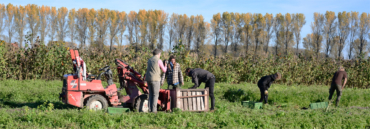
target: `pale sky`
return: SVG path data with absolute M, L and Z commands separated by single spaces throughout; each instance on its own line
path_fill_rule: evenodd
M 14 5 L 23 5 L 32 4 L 52 6 L 59 8 L 60 7 L 67 7 L 68 9 L 77 8 L 93 8 L 97 9 L 102 8 L 106 8 L 111 10 L 126 11 L 124 12 L 135 11 L 139 11 L 140 9 L 151 10 L 157 9 L 158 10 L 163 10 L 170 14 L 174 13 L 192 15 L 202 15 L 208 23 L 214 14 L 221 13 L 226 11 L 230 12 L 247 13 L 263 13 L 261 14 L 270 13 L 274 14 L 281 13 L 283 14 L 288 13 L 303 13 L 306 17 L 306 23 L 302 29 L 301 36 L 302 38 L 312 31 L 311 30 L 310 26 L 313 19 L 313 13 L 318 12 L 323 14 L 327 11 L 333 11 L 336 13 L 344 11 L 353 11 L 370 13 L 370 0 L 232 0 L 168 0 L 2 0 L 2 3 L 6 4 L 11 3 Z M 347 47 L 343 50 L 347 52 Z M 345 52 L 342 54 L 347 55 L 347 53 Z M 300 45 L 301 49 L 304 46 Z

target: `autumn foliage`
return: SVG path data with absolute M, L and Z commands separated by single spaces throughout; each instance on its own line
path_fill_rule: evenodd
M 369 87 L 368 63 L 367 59 L 369 38 L 370 14 L 355 12 L 342 12 L 336 13 L 328 10 L 325 14 L 314 13 L 313 22 L 306 25 L 306 17 L 301 13 L 272 14 L 227 12 L 214 14 L 208 23 L 202 15 L 170 14 L 162 10 L 143 10 L 126 12 L 106 9 L 90 9 L 86 8 L 74 9 L 60 8 L 30 4 L 25 6 L 15 6 L 11 4 L 0 4 L 0 32 L 3 46 L 1 50 L 0 73 L 3 79 L 60 79 L 63 74 L 72 72 L 69 65 L 70 60 L 67 50 L 71 48 L 79 49 L 84 59 L 87 63 L 90 71 L 95 72 L 99 68 L 108 64 L 114 66 L 112 62 L 114 58 L 121 58 L 129 63 L 142 73 L 144 72 L 146 61 L 150 56 L 150 51 L 156 48 L 164 50 L 166 54 L 183 52 L 181 58 L 184 67 L 200 67 L 215 73 L 218 81 L 235 83 L 242 82 L 256 82 L 260 77 L 280 70 L 285 78 L 279 83 L 294 84 L 329 84 L 332 74 L 336 70 L 338 65 L 345 65 L 350 75 L 349 85 L 355 87 Z M 310 27 L 312 33 L 304 35 L 302 42 L 301 30 L 305 25 Z M 343 55 L 344 46 L 349 46 L 348 55 Z M 20 46 L 16 48 L 7 44 L 16 42 Z M 349 60 L 342 60 L 347 56 Z M 303 45 L 304 49 L 298 47 Z

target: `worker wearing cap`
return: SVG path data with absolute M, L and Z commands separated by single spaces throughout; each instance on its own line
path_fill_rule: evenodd
M 258 82 L 258 86 L 260 90 L 261 96 L 260 102 L 262 102 L 267 103 L 268 99 L 268 90 L 270 87 L 272 82 L 276 81 L 277 80 L 281 79 L 281 75 L 280 73 L 276 73 L 274 74 L 265 76 L 261 78 Z
M 157 104 L 159 95 L 161 76 L 161 71 L 165 73 L 167 69 L 166 70 L 167 64 L 163 65 L 163 63 L 160 59 L 161 54 L 161 50 L 159 49 L 155 49 L 153 52 L 153 57 L 150 58 L 147 63 L 147 68 L 146 72 L 145 81 L 147 81 L 149 92 L 149 110 L 152 112 L 156 113 L 157 111 Z
M 215 77 L 211 72 L 204 70 L 200 68 L 190 69 L 192 68 L 187 68 L 186 71 L 185 70 L 187 76 L 192 77 L 192 81 L 194 84 L 194 86 L 188 89 L 195 89 L 200 86 L 200 85 L 202 82 L 206 83 L 205 86 L 205 88 L 209 87 L 209 95 L 211 99 L 211 109 L 209 110 L 213 111 L 214 110 L 215 102 L 214 91 Z
M 347 73 L 345 71 L 344 67 L 340 66 L 337 72 L 335 72 L 333 77 L 332 80 L 331 86 L 329 90 L 329 100 L 331 103 L 332 96 L 334 93 L 335 90 L 337 93 L 336 106 L 338 106 L 342 93 L 343 88 L 344 88 L 347 81 Z M 344 82 L 342 86 L 342 81 L 344 78 Z

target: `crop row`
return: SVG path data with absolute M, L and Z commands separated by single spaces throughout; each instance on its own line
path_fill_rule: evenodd
M 256 83 L 262 76 L 272 74 L 276 72 L 282 73 L 283 79 L 275 83 L 291 85 L 291 84 L 306 85 L 326 85 L 330 84 L 334 73 L 340 64 L 345 67 L 349 77 L 348 82 L 348 87 L 368 88 L 370 83 L 370 62 L 367 60 L 354 60 L 350 61 L 346 60 L 322 59 L 318 60 L 313 57 L 301 57 L 293 55 L 282 56 L 280 55 L 273 55 L 254 57 L 250 55 L 242 57 L 234 57 L 230 55 L 226 55 L 216 58 L 204 56 L 198 56 L 194 53 L 190 53 L 185 50 L 184 46 L 180 44 L 174 47 L 174 53 L 163 52 L 161 59 L 167 59 L 171 53 L 177 56 L 177 61 L 181 64 L 183 72 L 188 67 L 205 69 L 213 73 L 216 77 L 216 82 L 238 83 L 243 82 L 247 82 Z M 33 79 L 46 79 L 48 80 L 61 79 L 64 74 L 68 73 L 72 73 L 72 64 L 68 48 L 61 43 L 60 45 L 48 46 L 41 45 L 37 47 L 26 49 L 12 50 L 0 44 L 0 78 L 5 79 L 14 79 L 18 80 Z M 151 56 L 151 50 L 143 48 L 138 51 L 129 48 L 123 51 L 117 51 L 107 52 L 97 51 L 93 49 L 79 50 L 81 56 L 87 65 L 88 72 L 94 74 L 98 74 L 98 69 L 110 64 L 114 77 L 116 81 L 118 78 L 115 68 L 114 59 L 119 58 L 126 62 L 141 74 L 145 74 L 147 61 Z M 190 78 L 186 77 L 185 80 L 190 82 Z

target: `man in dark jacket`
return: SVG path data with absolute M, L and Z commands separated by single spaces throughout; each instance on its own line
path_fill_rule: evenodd
M 340 99 L 342 94 L 342 90 L 343 90 L 347 82 L 347 72 L 346 74 L 345 70 L 343 66 L 340 66 L 337 72 L 335 72 L 333 77 L 332 80 L 331 86 L 329 90 L 329 100 L 331 104 L 331 100 L 334 93 L 335 90 L 337 93 L 336 106 L 340 105 L 339 104 Z M 342 84 L 342 80 L 344 79 L 343 86 Z
M 260 90 L 261 94 L 261 97 L 260 102 L 262 102 L 267 103 L 268 97 L 268 88 L 270 88 L 271 84 L 273 81 L 281 79 L 281 75 L 280 73 L 276 73 L 272 75 L 268 75 L 261 78 L 258 82 L 258 86 Z
M 188 89 L 195 89 L 200 86 L 200 85 L 202 82 L 206 83 L 205 86 L 205 88 L 209 87 L 209 95 L 211 99 L 211 109 L 209 110 L 213 111 L 214 109 L 215 101 L 214 92 L 215 76 L 211 73 L 208 71 L 204 70 L 200 68 L 190 69 L 192 68 L 187 68 L 185 72 L 186 72 L 186 75 L 192 77 L 192 81 L 194 84 L 194 86 Z

